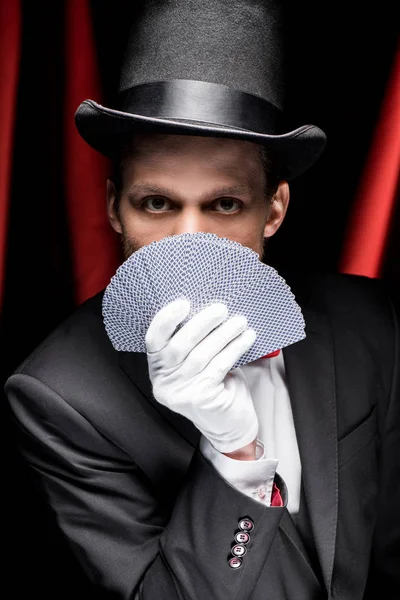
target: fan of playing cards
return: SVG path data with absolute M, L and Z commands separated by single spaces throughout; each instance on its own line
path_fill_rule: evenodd
M 256 331 L 257 337 L 251 348 L 233 365 L 233 369 L 305 338 L 304 321 L 301 311 L 290 288 L 274 268 L 261 262 L 257 253 L 237 242 L 210 233 L 200 232 L 169 236 L 145 246 L 132 254 L 118 269 L 106 289 L 103 298 L 103 319 L 107 334 L 116 350 L 132 352 L 146 352 L 145 337 L 148 328 L 155 314 L 166 305 L 179 298 L 189 299 L 191 306 L 190 314 L 177 326 L 175 333 L 194 315 L 211 304 L 221 302 L 228 307 L 228 318 L 237 315 L 245 315 L 249 326 Z

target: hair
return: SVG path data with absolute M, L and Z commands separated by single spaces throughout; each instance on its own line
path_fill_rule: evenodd
M 270 204 L 272 204 L 281 178 L 279 174 L 278 162 L 276 157 L 271 150 L 263 145 L 259 144 L 259 158 L 264 174 L 265 183 L 264 184 L 264 192 L 266 201 Z M 112 159 L 112 169 L 110 179 L 114 183 L 116 194 L 115 196 L 114 207 L 117 213 L 118 213 L 122 190 L 122 174 L 126 158 L 131 152 L 131 137 L 120 144 L 118 152 Z

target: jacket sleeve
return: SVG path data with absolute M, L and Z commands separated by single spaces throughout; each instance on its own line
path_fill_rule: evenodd
M 102 589 L 111 592 L 114 598 L 141 600 L 194 600 L 200 598 L 215 600 L 250 597 L 267 557 L 287 503 L 287 491 L 284 483 L 277 474 L 276 481 L 284 502 L 284 507 L 267 507 L 240 492 L 223 479 L 197 448 L 184 478 L 172 510 L 167 511 L 157 491 L 132 458 L 98 432 L 91 423 L 47 385 L 30 375 L 15 373 L 6 382 L 6 393 L 16 422 L 21 453 L 36 473 L 49 504 L 55 512 L 58 524 L 89 578 Z M 239 523 L 245 517 L 254 523 L 240 568 L 231 568 L 228 563 Z
M 391 370 L 392 375 L 389 399 L 385 412 L 380 416 L 380 470 L 379 493 L 377 505 L 377 517 L 372 548 L 369 577 L 364 597 L 365 600 L 371 600 L 376 598 L 377 594 L 386 600 L 398 600 L 400 596 L 400 334 L 399 319 L 393 306 L 393 310 L 394 336 Z

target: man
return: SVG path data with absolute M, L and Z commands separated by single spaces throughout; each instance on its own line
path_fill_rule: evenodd
M 218 360 L 223 353 L 233 363 L 253 342 L 243 323 L 229 321 L 211 333 L 224 316 L 212 306 L 196 315 L 173 337 L 174 326 L 186 317 L 182 305 L 176 313 L 173 303 L 157 313 L 146 334 L 147 354 L 116 352 L 107 337 L 101 316 L 102 293 L 85 303 L 20 366 L 7 382 L 6 391 L 20 431 L 21 452 L 37 474 L 60 527 L 90 579 L 114 598 L 225 600 L 229 598 L 309 600 L 327 598 L 349 600 L 373 598 L 377 592 L 389 599 L 400 598 L 399 505 L 400 412 L 398 319 L 380 283 L 360 277 L 284 273 L 306 318 L 306 338 L 273 356 L 259 359 L 234 371 L 236 385 L 229 406 L 216 405 L 202 416 L 210 426 L 230 420 L 238 389 L 247 408 L 235 422 L 238 444 L 226 452 L 200 432 L 198 415 L 189 420 L 173 403 L 179 388 L 168 388 L 157 358 L 162 350 L 165 364 L 188 365 L 200 344 Z M 310 167 L 323 150 L 325 136 L 312 124 L 288 133 L 281 124 L 281 18 L 278 4 L 256 0 L 148 2 L 134 28 L 122 74 L 120 111 L 85 101 L 76 116 L 79 131 L 92 146 L 117 160 L 114 178 L 107 183 L 107 206 L 111 225 L 121 236 L 125 258 L 148 243 L 179 233 L 205 231 L 240 242 L 264 257 L 264 242 L 278 231 L 289 205 L 289 181 Z M 195 387 L 179 398 L 186 409 L 204 400 Z M 221 391 L 232 390 L 227 372 Z

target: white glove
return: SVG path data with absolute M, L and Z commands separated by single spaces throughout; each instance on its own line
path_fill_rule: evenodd
M 258 420 L 247 383 L 240 369 L 228 372 L 234 364 L 252 345 L 256 338 L 256 331 L 247 328 L 247 319 L 243 316 L 235 316 L 222 323 L 229 313 L 225 304 L 217 303 L 204 309 L 194 316 L 172 337 L 177 325 L 186 318 L 190 310 L 190 301 L 179 299 L 165 306 L 154 317 L 145 336 L 149 373 L 155 399 L 163 405 L 189 419 L 219 452 L 228 453 L 240 449 L 256 439 L 258 431 Z

